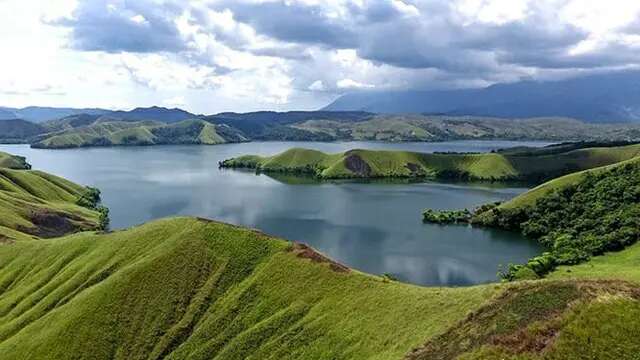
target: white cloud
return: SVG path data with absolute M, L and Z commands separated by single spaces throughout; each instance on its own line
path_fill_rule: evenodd
M 37 105 L 127 107 L 152 105 L 161 99 L 200 113 L 234 110 L 319 108 L 337 94 L 352 90 L 429 88 L 484 86 L 495 82 L 516 80 L 522 77 L 554 78 L 640 64 L 640 34 L 623 29 L 633 22 L 640 24 L 640 2 L 619 0 L 438 0 L 420 1 L 398 0 L 317 0 L 117 1 L 97 0 L 93 1 L 59 0 L 40 1 L 0 0 L 0 42 L 6 55 L 0 57 L 2 105 L 13 106 Z M 73 24 L 97 28 L 94 34 L 74 34 Z M 80 15 L 89 17 L 63 26 L 52 26 L 58 18 L 72 19 Z M 81 36 L 90 46 L 81 50 L 74 36 Z M 129 38 L 130 27 L 144 36 Z M 90 6 L 83 12 L 73 11 L 80 6 Z M 305 15 L 313 16 L 314 22 L 309 22 Z
M 339 80 L 336 84 L 338 88 L 343 89 L 362 89 L 373 88 L 376 86 L 375 85 L 363 83 L 350 79 L 346 78 L 346 79 Z
M 309 90 L 316 91 L 324 91 L 325 89 L 324 83 L 320 80 L 315 80 L 308 88 Z
M 144 24 L 148 24 L 148 22 L 144 16 L 139 14 L 131 17 L 130 16 L 130 20 L 135 23 L 143 25 Z

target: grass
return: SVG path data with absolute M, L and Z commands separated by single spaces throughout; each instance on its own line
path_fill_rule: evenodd
M 237 132 L 229 131 L 225 126 L 223 134 L 218 133 L 217 126 L 202 120 L 185 120 L 174 124 L 165 124 L 154 122 L 125 122 L 121 121 L 107 122 L 97 122 L 87 126 L 68 129 L 46 135 L 39 141 L 31 145 L 37 148 L 70 148 L 92 146 L 146 145 L 167 144 L 218 144 L 230 142 L 245 141 Z
M 40 171 L 4 169 L 0 168 L 0 237 L 6 241 L 14 241 L 34 237 L 45 237 L 58 236 L 68 232 L 96 229 L 100 223 L 100 213 L 76 204 L 77 201 L 88 189 L 63 179 Z
M 605 279 L 621 279 L 640 283 L 640 243 L 637 243 L 621 251 L 607 253 L 603 255 L 591 258 L 588 262 L 572 266 L 560 266 L 547 277 L 551 279 L 582 279 L 586 278 Z
M 343 153 L 327 154 L 313 150 L 294 148 L 274 156 L 266 157 L 251 155 L 225 160 L 222 165 L 226 167 L 251 168 L 264 172 L 295 173 L 311 174 L 320 178 L 401 177 L 449 178 L 504 181 L 511 180 L 540 181 L 573 172 L 611 164 L 630 159 L 640 154 L 640 145 L 628 145 L 618 147 L 586 148 L 551 154 L 531 155 L 513 155 L 498 153 L 464 154 L 444 154 L 440 153 L 430 154 L 402 151 L 351 150 Z
M 26 161 L 24 157 L 12 155 L 4 152 L 0 152 L 0 168 L 21 169 L 30 169 L 31 167 Z
M 454 288 L 420 287 L 358 272 L 336 263 L 311 248 L 245 228 L 197 218 L 180 217 L 159 220 L 125 230 L 106 233 L 85 231 L 51 239 L 36 238 L 24 232 L 24 227 L 0 225 L 0 353 L 3 359 L 161 359 L 481 359 L 635 359 L 640 350 L 640 338 L 631 335 L 640 333 L 640 286 L 620 279 L 639 281 L 638 262 L 639 246 L 591 260 L 592 266 L 582 265 L 556 271 L 552 280 L 527 281 Z M 57 177 L 36 171 L 2 169 L 0 180 L 0 220 L 11 217 L 20 219 L 22 204 L 29 201 L 79 216 L 93 211 L 76 206 L 79 198 L 94 198 L 87 189 Z M 325 157 L 313 152 L 301 152 L 278 159 L 285 164 L 299 164 L 313 157 L 321 163 Z
M 292 249 L 291 243 L 242 228 L 191 218 L 175 218 L 157 221 L 135 228 L 103 235 L 83 233 L 53 240 L 19 242 L 0 248 L 0 350 L 5 358 L 150 358 L 252 358 L 256 359 L 321 358 L 380 359 L 399 358 L 420 342 L 443 331 L 496 293 L 495 286 L 459 288 L 424 288 L 388 281 L 354 271 L 337 271 L 311 254 Z

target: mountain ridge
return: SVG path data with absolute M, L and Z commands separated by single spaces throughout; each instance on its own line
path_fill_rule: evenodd
M 535 81 L 529 80 L 512 83 L 500 83 L 476 89 L 436 90 L 418 91 L 414 90 L 398 91 L 370 91 L 347 93 L 322 109 L 326 111 L 351 110 L 368 111 L 378 113 L 436 113 L 454 115 L 488 116 L 507 118 L 540 117 L 569 117 L 596 123 L 603 122 L 640 122 L 640 71 L 625 71 L 612 73 L 591 75 L 555 81 Z

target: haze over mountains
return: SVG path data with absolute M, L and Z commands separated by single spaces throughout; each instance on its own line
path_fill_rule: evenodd
M 586 76 L 556 81 L 524 81 L 507 84 L 496 84 L 485 88 L 474 89 L 420 91 L 415 90 L 399 91 L 362 91 L 345 94 L 319 111 L 293 111 L 279 114 L 286 114 L 284 122 L 295 122 L 319 117 L 326 118 L 328 112 L 345 111 L 353 112 L 344 116 L 350 119 L 363 117 L 363 112 L 384 114 L 401 113 L 435 114 L 456 116 L 463 115 L 508 118 L 554 117 L 567 117 L 595 123 L 632 122 L 640 121 L 640 71 L 626 71 Z M 160 107 L 136 108 L 129 111 L 92 108 L 60 108 L 31 106 L 24 108 L 0 107 L 0 120 L 21 119 L 39 123 L 79 114 L 107 116 L 126 121 L 153 120 L 168 123 L 203 117 L 178 108 L 171 109 Z M 275 112 L 265 111 L 251 113 L 246 120 L 255 126 L 262 122 L 272 122 Z M 208 116 L 208 120 L 221 119 L 231 121 L 239 117 L 238 113 L 221 113 Z
M 485 116 L 513 118 L 558 116 L 575 118 L 590 122 L 629 122 L 640 121 L 640 70 L 586 76 L 558 81 L 525 81 L 508 84 L 497 84 L 481 89 L 471 89 L 436 91 L 370 91 L 350 93 L 342 96 L 323 109 L 329 111 L 357 110 L 378 113 L 419 113 Z

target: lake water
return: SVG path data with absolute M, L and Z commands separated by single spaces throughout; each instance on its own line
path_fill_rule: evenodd
M 507 200 L 527 189 L 521 187 L 480 184 L 357 182 L 316 182 L 308 179 L 276 178 L 244 171 L 218 169 L 218 161 L 243 154 L 274 154 L 292 147 L 307 147 L 329 152 L 338 152 L 356 148 L 383 149 L 400 149 L 425 152 L 444 151 L 488 151 L 492 149 L 519 145 L 542 146 L 540 142 L 474 141 L 458 141 L 437 143 L 397 143 L 357 142 L 335 143 L 272 142 L 201 146 L 171 146 L 92 148 L 67 150 L 37 150 L 24 145 L 0 145 L 0 151 L 25 156 L 35 169 L 43 170 L 85 185 L 101 188 L 104 203 L 110 210 L 112 228 L 128 227 L 154 219 L 176 215 L 195 215 L 259 229 L 269 234 L 307 243 L 336 260 L 361 271 L 377 274 L 389 273 L 404 281 L 427 285 L 464 285 L 495 281 L 498 265 L 524 261 L 542 251 L 538 245 L 514 233 L 463 226 L 443 226 L 421 223 L 421 211 L 426 208 L 445 209 L 469 208 L 488 202 Z

